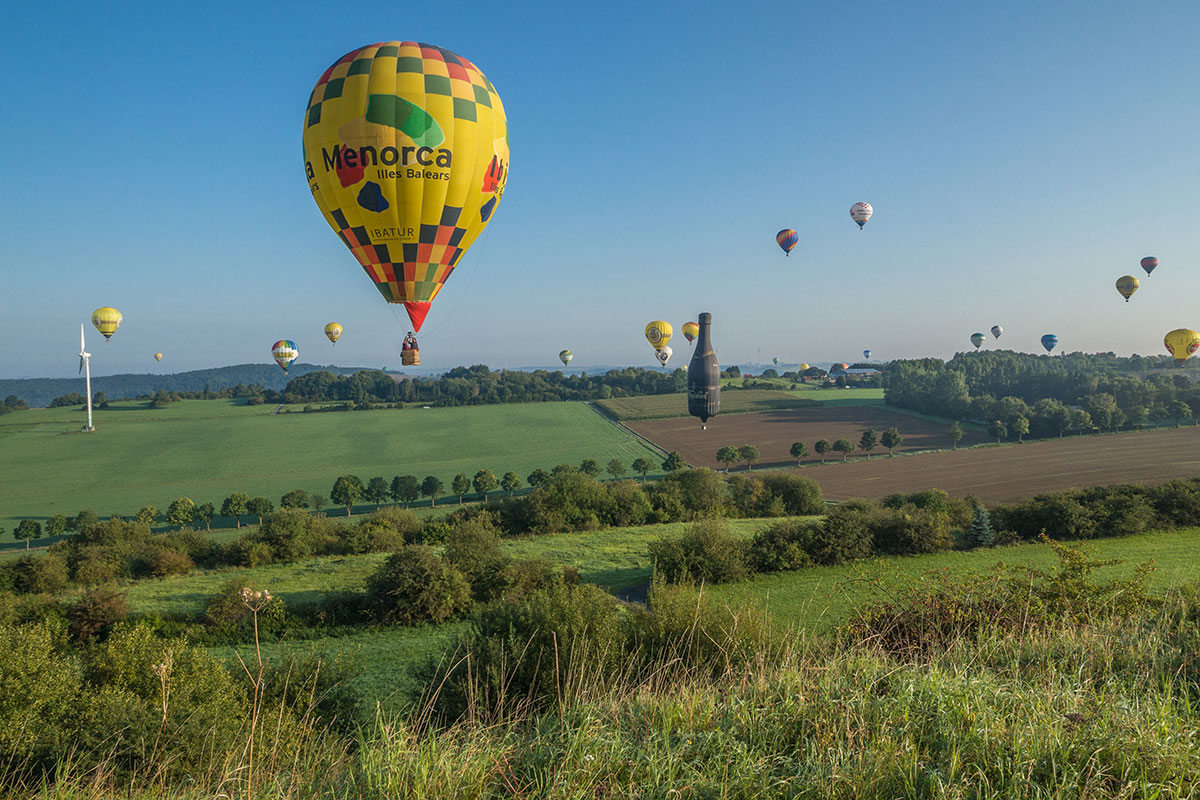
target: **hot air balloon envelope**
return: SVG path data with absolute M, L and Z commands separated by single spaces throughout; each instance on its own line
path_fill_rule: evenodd
M 1153 256 L 1147 256 L 1141 259 L 1140 264 L 1148 276 L 1152 273 L 1154 269 L 1158 266 L 1159 262 L 1158 258 Z
M 780 363 L 780 359 L 777 357 L 773 357 L 772 361 L 774 365 L 778 365 Z
M 1058 342 L 1058 337 L 1053 334 L 1046 334 L 1041 337 L 1041 344 L 1046 350 L 1048 352 L 1052 351 L 1056 346 Z
M 699 326 L 694 322 L 689 321 L 683 324 L 681 328 L 683 334 L 690 345 L 699 332 Z
M 673 350 L 668 346 L 664 346 L 656 351 L 656 357 L 660 364 L 665 367 L 673 354 Z
M 970 335 L 970 340 L 973 345 L 977 349 L 982 345 L 985 340 L 984 334 L 977 332 Z
M 1139 287 L 1140 283 L 1138 279 L 1131 275 L 1125 275 L 1118 279 L 1115 284 L 1118 291 L 1125 299 L 1127 303 L 1131 296 L 1136 292 Z
M 718 414 L 720 402 L 720 371 L 711 337 L 711 313 L 705 312 L 699 315 L 699 332 L 697 344 L 687 372 L 688 406 L 689 414 L 701 419 L 702 424 Z
M 777 243 L 787 256 L 790 252 L 798 242 L 798 233 L 792 229 L 783 229 L 777 233 L 776 238 Z
M 866 223 L 872 216 L 873 210 L 870 204 L 865 202 L 857 202 L 851 206 L 850 213 L 852 220 L 858 224 L 861 230 Z
M 868 349 L 863 351 L 863 355 L 866 360 L 870 360 L 872 355 L 872 351 Z
M 1000 325 L 996 325 L 991 328 L 991 332 L 994 337 L 998 339 L 1003 333 L 1003 329 Z
M 336 344 L 343 332 L 343 327 L 339 323 L 331 322 L 324 327 L 324 333 L 331 342 Z
M 107 342 L 121 325 L 123 320 L 122 314 L 117 309 L 110 307 L 101 307 L 92 312 L 91 320 L 93 325 L 104 337 Z
M 161 352 L 156 352 L 154 355 L 154 360 L 155 358 L 156 362 L 161 362 L 163 355 Z
M 280 340 L 273 344 L 271 350 L 272 356 L 278 365 L 283 369 L 286 375 L 288 366 L 298 358 L 298 350 L 294 342 L 290 340 Z
M 645 336 L 647 340 L 657 352 L 667 345 L 672 335 L 673 330 L 670 324 L 664 321 L 659 320 L 648 323 L 645 329 Z
M 559 357 L 563 364 L 567 366 L 573 358 L 573 354 L 571 350 L 566 349 L 559 352 Z
M 326 221 L 348 247 L 387 302 L 405 305 L 415 330 L 419 330 L 431 304 L 454 269 L 491 220 L 505 189 L 509 165 L 507 125 L 503 106 L 493 85 L 471 61 L 440 47 L 408 41 L 391 41 L 364 46 L 341 57 L 321 75 L 310 96 L 303 123 L 303 150 L 308 186 Z
M 1167 350 L 1180 366 L 1200 348 L 1200 333 L 1190 329 L 1177 329 L 1171 331 L 1164 336 L 1164 344 Z

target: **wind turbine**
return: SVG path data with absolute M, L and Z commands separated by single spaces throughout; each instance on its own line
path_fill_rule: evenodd
M 79 369 L 80 373 L 86 372 L 86 391 L 87 421 L 86 425 L 82 428 L 82 432 L 94 432 L 92 413 L 92 399 L 90 379 L 90 360 L 91 354 L 86 351 L 84 339 L 84 325 L 81 323 L 81 336 L 80 365 Z

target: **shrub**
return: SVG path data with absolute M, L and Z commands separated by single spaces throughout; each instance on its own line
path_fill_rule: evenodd
M 820 522 L 796 520 L 787 520 L 774 523 L 758 531 L 752 539 L 748 548 L 748 558 L 751 568 L 758 572 L 769 572 L 795 570 L 812 564 L 813 560 L 806 550 L 806 545 L 816 534 L 820 527 Z
M 1055 539 L 1077 539 L 1090 538 L 1096 531 L 1096 520 L 1091 509 L 1084 507 L 1074 492 L 1050 495 L 1040 495 L 1015 506 L 1000 506 L 990 511 L 996 526 L 1013 531 L 1020 537 L 1027 540 L 1035 539 L 1042 532 Z
M 82 681 L 80 660 L 65 651 L 61 624 L 37 623 L 28 625 L 0 625 L 0 664 L 4 665 L 0 682 L 0 760 L 7 764 L 26 762 L 50 764 L 60 755 L 69 723 L 78 713 L 77 699 Z
M 682 504 L 687 517 L 698 518 L 718 515 L 724 512 L 728 495 L 728 487 L 723 477 L 715 471 L 707 468 L 672 471 L 662 482 L 674 482 L 679 485 Z
M 1150 529 L 1157 521 L 1155 512 L 1149 501 L 1140 494 L 1116 494 L 1107 498 L 1095 510 L 1097 521 L 1096 535 L 1117 537 L 1138 534 Z
M 517 602 L 525 601 L 532 593 L 566 582 L 567 578 L 562 568 L 544 559 L 536 558 L 516 560 L 504 567 L 500 575 L 501 595 L 504 599 Z M 574 581 L 578 582 L 577 572 Z
M 911 506 L 877 514 L 873 522 L 874 546 L 876 553 L 895 555 L 906 555 L 937 552 L 952 549 L 954 538 L 950 534 L 947 515 L 940 511 L 931 511 Z
M 1200 525 L 1200 485 L 1195 481 L 1187 481 L 1180 479 L 1174 479 L 1150 490 L 1153 505 L 1160 524 L 1176 527 L 1187 527 Z
M 62 591 L 68 583 L 68 573 L 66 563 L 63 558 L 53 552 L 42 556 L 24 556 L 15 560 L 11 568 L 13 587 L 16 592 L 26 594 L 38 594 L 42 593 L 53 594 Z
M 471 587 L 472 595 L 476 600 L 485 601 L 498 597 L 504 587 L 501 574 L 511 559 L 502 551 L 499 532 L 484 519 L 472 519 L 454 523 L 445 544 L 443 553 L 445 560 L 466 578 Z
M 749 574 L 747 563 L 747 549 L 745 541 L 728 531 L 728 527 L 724 519 L 709 519 L 695 522 L 686 534 L 676 537 L 660 537 L 649 544 L 650 554 L 655 566 L 655 573 L 670 583 L 693 581 L 704 583 L 719 583 L 740 580 Z
M 149 551 L 148 566 L 148 573 L 154 577 L 163 577 L 175 574 L 184 574 L 190 571 L 194 566 L 193 560 L 181 551 L 159 546 L 153 548 Z
M 359 527 L 366 535 L 366 550 L 372 552 L 382 552 L 398 549 L 406 543 L 413 543 L 419 539 L 423 526 L 421 521 L 414 512 L 405 508 L 392 507 L 371 513 L 359 523 Z
M 310 532 L 312 518 L 307 512 L 294 508 L 287 508 L 265 516 L 257 532 L 257 539 L 270 546 L 277 560 L 289 561 L 313 554 L 313 544 Z
M 972 523 L 966 534 L 966 539 L 971 547 L 990 547 L 995 544 L 997 538 L 992 528 L 988 511 L 982 506 L 976 506 Z
M 763 473 L 759 478 L 768 492 L 782 501 L 785 513 L 789 515 L 813 515 L 825 513 L 825 507 L 820 489 L 816 482 L 809 478 L 784 472 Z
M 67 609 L 67 615 L 71 637 L 78 642 L 85 642 L 107 630 L 127 616 L 127 594 L 108 587 L 98 587 L 87 592 Z
M 812 529 L 812 535 L 805 547 L 815 563 L 822 565 L 838 564 L 872 555 L 874 544 L 874 527 L 878 513 L 876 505 L 863 501 L 847 501 L 831 509 L 818 528 Z
M 205 610 L 205 621 L 209 626 L 227 631 L 250 631 L 252 626 L 252 612 L 243 599 L 243 589 L 258 590 L 257 586 L 240 579 L 234 578 L 223 584 L 217 595 L 210 600 Z M 286 617 L 286 606 L 281 598 L 273 597 L 259 611 L 258 615 L 260 631 L 265 632 L 280 630 Z
M 431 547 L 418 545 L 406 548 L 392 555 L 367 581 L 368 603 L 380 621 L 408 624 L 427 621 L 441 622 L 470 607 L 470 585 L 465 577 L 451 564 L 436 555 Z
M 621 480 L 608 485 L 607 490 L 612 502 L 613 516 L 609 523 L 616 527 L 624 527 L 644 525 L 654 512 L 650 501 L 637 483 L 631 480 Z

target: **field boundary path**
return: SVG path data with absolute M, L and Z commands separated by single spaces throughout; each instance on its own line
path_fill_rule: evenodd
M 282 404 L 278 406 L 277 407 L 273 413 L 273 415 L 277 415 L 281 413 L 285 406 L 286 405 Z
M 588 402 L 587 406 L 604 419 L 622 430 L 656 452 L 660 454 L 665 458 L 669 454 L 663 448 L 637 431 L 631 428 L 623 422 L 614 416 L 606 409 L 594 402 Z

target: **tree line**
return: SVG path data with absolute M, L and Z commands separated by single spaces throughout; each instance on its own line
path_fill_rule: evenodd
M 887 448 L 890 456 L 895 448 L 902 444 L 903 438 L 895 426 L 881 432 L 870 429 L 863 431 L 857 446 L 867 454 L 868 459 L 875 448 L 881 445 Z M 716 452 L 716 460 L 724 464 L 726 472 L 733 465 L 739 462 L 746 462 L 748 472 L 761 458 L 759 451 L 754 445 L 746 444 L 739 447 L 723 446 Z M 842 438 L 831 442 L 825 439 L 818 440 L 814 445 L 814 451 L 823 461 L 828 452 L 841 453 L 844 461 L 848 455 L 855 451 L 856 446 L 850 439 Z M 808 454 L 807 444 L 797 441 L 792 444 L 789 449 L 790 455 L 797 460 L 797 466 Z M 961 426 L 956 441 L 962 438 Z

